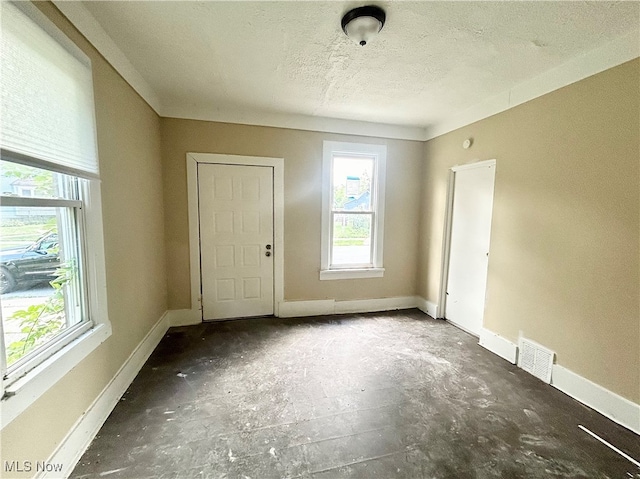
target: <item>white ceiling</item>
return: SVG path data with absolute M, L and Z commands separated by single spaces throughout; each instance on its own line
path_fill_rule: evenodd
M 296 125 L 292 119 L 316 117 L 370 122 L 430 129 L 528 81 L 599 49 L 605 54 L 616 49 L 622 37 L 638 43 L 639 2 L 520 2 L 400 1 L 374 2 L 386 10 L 388 20 L 381 33 L 363 48 L 344 36 L 339 23 L 344 12 L 367 3 L 336 1 L 211 1 L 207 2 L 169 1 L 88 1 L 82 3 L 157 98 L 160 115 L 246 123 Z

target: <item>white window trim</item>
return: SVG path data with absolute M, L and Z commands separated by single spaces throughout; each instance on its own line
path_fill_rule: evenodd
M 57 340 L 52 341 L 51 347 L 46 347 L 34 354 L 32 367 L 14 371 L 4 380 L 7 370 L 5 352 L 0 350 L 0 369 L 2 376 L 0 383 L 0 407 L 2 411 L 0 425 L 1 430 L 19 416 L 45 393 L 83 360 L 111 335 L 112 328 L 108 318 L 101 192 L 101 183 L 96 173 L 90 173 L 56 165 L 56 171 L 86 178 L 81 184 L 84 214 L 80 227 L 84 229 L 83 246 L 84 255 L 87 310 L 90 322 L 78 326 L 73 337 L 64 334 Z M 84 61 L 91 62 L 85 54 L 36 7 L 29 2 L 17 2 L 13 3 L 71 53 Z M 29 166 L 51 169 L 50 162 L 18 154 L 10 154 L 7 159 Z M 93 131 L 97 160 L 97 143 L 94 120 Z M 38 202 L 38 198 L 29 198 L 31 202 Z M 0 321 L 0 332 L 3 336 L 2 321 Z M 4 341 L 0 341 L 3 350 Z
M 344 142 L 323 141 L 322 194 L 321 254 L 320 280 L 358 279 L 363 278 L 378 278 L 384 276 L 383 259 L 384 215 L 386 180 L 386 163 L 387 149 L 386 145 L 368 144 Z M 332 160 L 334 156 L 339 154 L 350 155 L 366 155 L 375 157 L 375 186 L 376 190 L 372 197 L 376 203 L 373 208 L 374 212 L 373 237 L 374 246 L 373 257 L 373 267 L 353 268 L 330 268 L 331 228 L 331 194 L 332 172 Z
M 85 216 L 84 226 L 85 230 L 85 240 L 88 311 L 93 325 L 90 329 L 40 363 L 23 376 L 7 384 L 2 379 L 1 422 L 2 430 L 75 367 L 111 335 L 112 329 L 108 316 L 102 209 L 100 180 L 91 179 L 83 183 L 82 196 L 84 200 Z M 4 363 L 5 359 L 4 351 L 1 357 Z

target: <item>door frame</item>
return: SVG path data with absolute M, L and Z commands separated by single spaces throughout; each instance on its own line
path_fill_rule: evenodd
M 197 176 L 198 164 L 214 164 L 244 166 L 273 167 L 273 200 L 274 246 L 273 262 L 274 270 L 274 283 L 273 314 L 279 317 L 279 307 L 284 299 L 284 158 L 257 157 L 221 154 L 199 153 L 186 153 L 187 181 L 190 259 L 191 297 L 191 309 L 198 312 L 201 322 L 203 321 L 202 300 L 202 287 L 200 261 L 201 254 L 200 241 L 198 180 Z
M 455 187 L 455 176 L 458 171 L 490 166 L 496 166 L 496 159 L 490 159 L 467 164 L 454 166 L 449 169 L 447 196 L 446 200 L 441 261 L 441 265 L 440 288 L 438 302 L 438 319 L 446 319 L 446 294 L 449 272 L 451 245 L 453 210 Z

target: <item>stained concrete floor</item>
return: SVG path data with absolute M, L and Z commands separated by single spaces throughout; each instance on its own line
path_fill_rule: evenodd
M 434 320 L 416 310 L 387 313 L 295 319 L 258 319 L 206 324 L 170 330 L 120 401 L 73 472 L 72 478 L 157 478 L 161 479 L 302 477 L 320 479 L 352 477 L 369 478 L 640 478 L 640 469 L 577 428 L 579 423 L 635 458 L 640 460 L 640 442 L 637 436 L 478 346 L 477 339 L 442 321 Z

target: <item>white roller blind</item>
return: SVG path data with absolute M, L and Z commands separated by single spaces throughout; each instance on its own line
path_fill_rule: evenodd
M 1 106 L 0 145 L 5 150 L 36 159 L 51 168 L 85 177 L 98 177 L 98 166 L 95 127 L 92 75 L 90 60 L 65 37 L 62 42 L 51 35 L 53 24 L 46 25 L 47 31 L 12 3 L 2 1 L 1 64 Z M 58 31 L 56 36 L 61 38 L 63 34 Z

